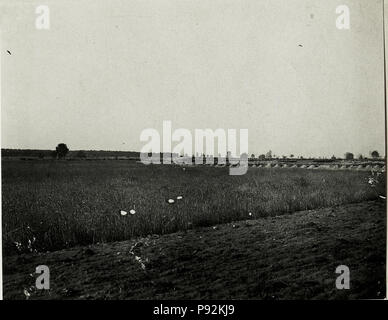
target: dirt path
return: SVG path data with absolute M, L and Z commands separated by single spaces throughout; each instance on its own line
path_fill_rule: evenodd
M 4 299 L 25 299 L 24 289 L 28 290 L 31 299 L 299 299 L 329 299 L 382 298 L 385 294 L 385 264 L 386 222 L 385 203 L 379 200 L 317 210 L 313 210 L 275 217 L 244 221 L 161 236 L 154 235 L 136 240 L 74 248 L 50 253 L 4 257 Z M 42 264 L 49 266 L 51 287 L 48 291 L 31 289 L 35 282 L 35 267 Z M 343 264 L 350 268 L 350 290 L 339 290 L 335 289 L 336 267 Z

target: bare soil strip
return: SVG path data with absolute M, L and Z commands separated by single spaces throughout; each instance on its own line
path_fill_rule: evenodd
M 243 221 L 160 236 L 154 235 L 134 240 L 80 247 L 48 253 L 15 255 L 4 258 L 4 299 L 26 299 L 25 291 L 30 299 L 299 299 L 340 299 L 383 298 L 385 294 L 386 207 L 382 199 L 321 209 L 299 212 L 287 215 Z M 39 265 L 47 265 L 50 269 L 50 290 L 38 290 L 34 288 L 36 275 L 35 268 Z M 350 270 L 350 290 L 338 290 L 335 286 L 336 275 L 335 270 L 338 265 L 347 265 Z

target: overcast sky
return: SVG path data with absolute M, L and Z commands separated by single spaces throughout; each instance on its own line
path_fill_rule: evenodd
M 2 148 L 53 149 L 60 142 L 66 143 L 70 149 L 139 150 L 145 144 L 138 139 L 144 128 L 162 129 L 162 120 L 171 120 L 173 129 L 216 128 L 247 128 L 249 132 L 249 153 L 261 154 L 269 150 L 278 155 L 341 156 L 347 151 L 365 154 L 376 149 L 384 154 L 384 103 L 382 17 L 381 0 L 244 0 L 202 0 L 76 1 L 62 0 L 38 2 L 12 0 L 1 4 Z M 50 10 L 50 30 L 35 29 L 35 6 L 46 3 Z M 346 3 L 350 10 L 350 30 L 337 30 L 335 7 Z

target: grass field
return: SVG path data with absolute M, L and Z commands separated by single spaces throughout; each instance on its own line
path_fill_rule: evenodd
M 123 240 L 151 234 L 165 234 L 205 226 L 210 226 L 233 221 L 251 219 L 368 200 L 376 199 L 377 195 L 367 182 L 371 172 L 292 169 L 281 169 L 251 168 L 244 176 L 228 176 L 228 169 L 201 166 L 184 168 L 177 166 L 148 166 L 125 161 L 2 161 L 3 248 L 5 256 L 21 252 L 50 251 L 82 245 Z M 135 210 L 135 214 L 120 215 L 120 210 L 128 211 Z M 175 199 L 173 204 L 168 204 L 167 199 Z M 183 199 L 177 200 L 178 195 Z

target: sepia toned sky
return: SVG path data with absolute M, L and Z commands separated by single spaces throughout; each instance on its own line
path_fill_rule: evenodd
M 384 110 L 382 0 L 321 1 L 317 0 L 133 0 L 27 1 L 13 0 L 1 2 L 1 135 L 3 148 L 53 149 L 60 142 L 66 143 L 70 149 L 140 150 L 144 143 L 139 140 L 141 131 L 146 128 L 162 129 L 162 120 L 171 120 L 173 129 L 184 128 L 190 129 L 245 128 L 249 129 L 249 153 L 259 154 L 271 150 L 275 155 L 341 156 L 347 151 L 365 155 L 376 149 L 384 155 Z M 44 3 L 50 8 L 50 30 L 35 29 L 35 7 Z M 347 3 L 350 10 L 350 30 L 336 29 L 336 6 Z

